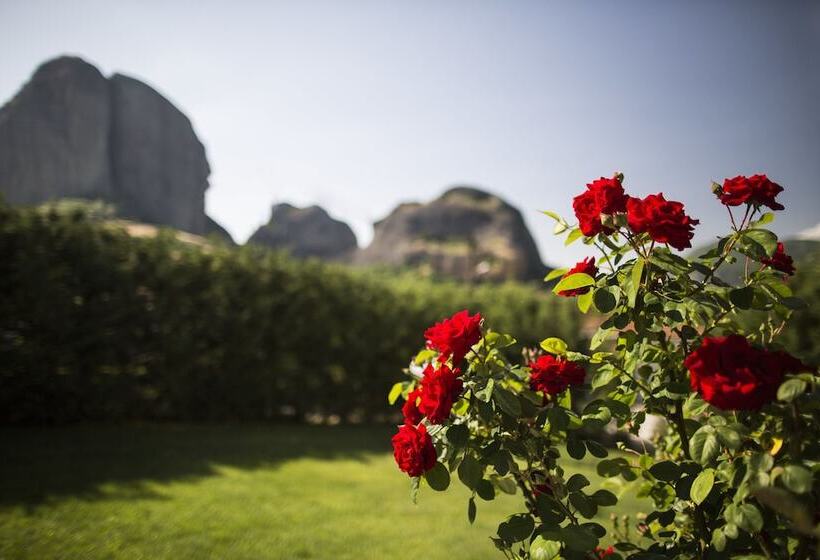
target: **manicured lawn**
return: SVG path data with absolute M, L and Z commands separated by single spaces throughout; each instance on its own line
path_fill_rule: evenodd
M 0 430 L 0 558 L 135 558 L 362 559 L 492 559 L 499 558 L 489 538 L 499 521 L 520 509 L 520 496 L 503 496 L 490 503 L 479 501 L 477 522 L 471 527 L 466 520 L 467 491 L 457 483 L 442 495 L 423 487 L 417 506 L 409 501 L 407 477 L 395 468 L 389 446 L 390 428 L 365 427 L 249 426 L 213 427 L 140 426 Z M 626 495 L 617 508 L 619 515 L 638 506 Z M 577 468 L 592 478 L 593 462 Z

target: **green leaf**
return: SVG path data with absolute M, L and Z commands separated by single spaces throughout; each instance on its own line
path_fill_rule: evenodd
M 569 388 L 568 388 L 561 392 L 558 399 L 558 405 L 568 410 L 572 410 L 572 397 L 571 392 Z
M 726 537 L 722 528 L 717 528 L 712 534 L 712 538 L 711 542 L 713 546 L 717 552 L 721 552 L 725 549 L 726 545 Z
M 617 504 L 618 500 L 614 493 L 604 489 L 599 489 L 590 496 L 590 497 L 598 506 L 607 507 L 613 506 Z
M 573 492 L 569 494 L 569 501 L 573 506 L 584 518 L 589 519 L 595 516 L 598 508 L 596 504 L 581 492 Z
M 429 349 L 423 349 L 418 353 L 414 359 L 414 363 L 417 365 L 421 365 L 428 362 L 432 361 L 436 357 L 437 353 L 435 350 Z
M 564 242 L 565 246 L 569 246 L 579 238 L 583 237 L 582 231 L 578 228 L 572 229 Z
M 774 462 L 773 457 L 768 453 L 763 451 L 752 454 L 748 459 L 748 468 L 754 472 L 767 472 L 772 469 Z
M 567 273 L 569 269 L 567 268 L 558 268 L 552 270 L 545 276 L 544 281 L 548 282 L 556 278 L 561 277 Z
M 608 384 L 613 380 L 619 377 L 620 374 L 618 370 L 612 367 L 607 368 L 599 368 L 593 376 L 591 386 L 593 390 Z
M 596 401 L 591 403 L 584 409 L 584 413 L 582 419 L 584 426 L 589 428 L 598 429 L 602 428 L 612 420 L 612 412 L 604 402 Z
M 615 297 L 608 288 L 598 288 L 593 293 L 593 301 L 597 310 L 602 313 L 609 313 L 616 307 L 616 299 Z
M 592 338 L 590 344 L 590 349 L 594 350 L 601 346 L 613 332 L 613 329 L 609 328 L 599 328 L 595 333 Z
M 520 402 L 516 395 L 505 389 L 499 386 L 496 386 L 493 393 L 492 398 L 499 407 L 506 413 L 516 418 L 520 416 L 522 411 Z
M 628 301 L 630 307 L 634 307 L 636 299 L 641 283 L 644 267 L 644 260 L 641 258 L 637 259 L 632 268 L 631 275 L 631 282 L 628 293 Z
M 608 478 L 612 477 L 617 476 L 621 473 L 621 465 L 614 460 L 606 459 L 599 462 L 596 468 L 596 471 L 598 475 L 604 478 Z
M 492 501 L 495 497 L 495 489 L 491 482 L 487 479 L 483 479 L 476 485 L 476 492 L 482 499 L 486 501 Z
M 475 458 L 470 455 L 466 455 L 462 461 L 458 468 L 458 475 L 463 484 L 469 488 L 474 489 L 483 476 L 483 467 Z
M 463 447 L 467 444 L 469 437 L 469 431 L 466 425 L 462 424 L 453 424 L 447 428 L 446 435 L 447 439 L 454 447 L 459 448 Z
M 741 309 L 750 309 L 752 305 L 754 293 L 754 289 L 751 285 L 746 287 L 735 289 L 730 291 L 729 296 L 730 301 L 736 306 Z
M 450 481 L 450 474 L 446 467 L 438 461 L 435 466 L 430 470 L 426 472 L 424 476 L 429 486 L 436 491 L 444 491 L 449 487 Z
M 392 387 L 388 395 L 388 403 L 392 406 L 397 400 L 402 393 L 404 388 L 404 382 L 396 382 Z
M 605 447 L 593 440 L 587 440 L 586 445 L 591 455 L 598 458 L 603 458 L 607 457 L 608 453 Z
M 577 289 L 594 285 L 595 281 L 594 278 L 587 274 L 583 273 L 575 273 L 564 278 L 553 288 L 553 292 L 557 294 L 558 292 Z
M 735 512 L 731 519 L 738 527 L 745 530 L 750 533 L 757 533 L 762 529 L 763 525 L 762 515 L 755 505 L 747 503 L 735 506 Z M 728 521 L 730 519 L 728 511 L 731 506 L 728 506 L 726 516 Z
M 681 472 L 680 467 L 675 462 L 669 461 L 663 461 L 656 463 L 650 467 L 649 471 L 656 479 L 668 482 L 676 481 L 679 477 Z
M 545 494 L 538 494 L 536 497 L 536 510 L 538 515 L 545 523 L 555 525 L 560 523 L 567 517 L 564 513 L 564 509 L 561 503 L 553 497 Z
M 540 347 L 547 352 L 558 355 L 562 355 L 566 353 L 568 346 L 561 338 L 550 337 L 540 342 Z
M 481 401 L 489 403 L 493 393 L 495 382 L 494 378 L 489 378 L 485 386 L 479 390 L 475 391 L 475 397 Z
M 475 500 L 472 496 L 468 502 L 468 510 L 467 514 L 469 523 L 473 524 L 476 518 L 477 510 Z
M 574 474 L 567 480 L 566 487 L 568 492 L 574 492 L 579 490 L 585 487 L 590 485 L 590 481 L 584 475 L 580 474 Z
M 743 235 L 745 240 L 752 240 L 763 248 L 767 256 L 771 256 L 775 252 L 777 245 L 777 236 L 771 231 L 764 229 L 748 229 Z
M 564 219 L 558 214 L 555 212 L 547 210 L 541 210 L 540 212 L 548 216 L 554 220 L 560 223 L 566 223 Z
M 531 560 L 553 560 L 560 554 L 561 548 L 561 543 L 558 541 L 544 539 L 540 534 L 533 539 L 529 550 Z
M 534 529 L 534 522 L 531 516 L 527 514 L 517 514 L 512 516 L 506 521 L 501 523 L 498 528 L 498 535 L 507 542 L 512 543 L 522 541 L 530 537 Z
M 591 306 L 593 298 L 593 292 L 589 291 L 576 297 L 576 302 L 577 306 L 580 311 L 584 314 L 588 312 Z
M 583 459 L 586 453 L 586 449 L 582 441 L 575 438 L 567 439 L 566 445 L 566 449 L 569 456 L 574 459 L 579 460 Z
M 561 534 L 561 538 L 564 542 L 567 548 L 576 552 L 586 552 L 598 545 L 598 538 L 592 532 L 581 526 L 569 525 L 562 529 Z
M 696 393 L 691 393 L 684 403 L 683 407 L 684 413 L 688 416 L 698 416 L 704 413 L 709 408 L 709 404 L 705 401 Z
M 497 348 L 506 348 L 516 343 L 516 340 L 511 335 L 492 331 L 486 334 L 484 338 L 486 347 Z
M 706 465 L 716 458 L 720 450 L 720 445 L 716 436 L 714 427 L 706 425 L 702 427 L 695 432 L 691 438 L 689 444 L 690 454 L 694 460 L 702 465 Z
M 717 426 L 715 429 L 719 441 L 726 447 L 732 450 L 736 450 L 740 448 L 742 444 L 742 439 L 740 434 L 733 428 L 726 426 Z
M 728 522 L 723 528 L 725 536 L 729 539 L 733 540 L 738 538 L 739 534 L 738 528 L 736 524 L 732 522 Z
M 695 504 L 700 505 L 706 498 L 709 494 L 714 484 L 714 469 L 705 469 L 696 477 L 690 490 L 690 497 Z
M 813 479 L 811 471 L 803 467 L 796 465 L 790 465 L 785 467 L 783 473 L 780 478 L 785 486 L 790 490 L 798 494 L 803 494 L 811 491 L 813 483 Z
M 517 490 L 517 486 L 514 480 L 510 478 L 504 478 L 496 477 L 493 474 L 492 481 L 500 490 L 506 494 L 514 495 Z
M 778 401 L 791 402 L 804 393 L 806 389 L 806 382 L 798 378 L 791 378 L 782 383 L 778 389 L 777 394 Z
M 750 223 L 751 226 L 754 227 L 765 225 L 774 221 L 775 216 L 773 212 L 767 212 L 762 214 L 760 218 Z

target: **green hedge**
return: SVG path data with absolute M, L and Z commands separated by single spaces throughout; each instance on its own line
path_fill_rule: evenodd
M 544 287 L 509 284 L 469 286 L 428 281 L 408 274 L 396 275 L 291 259 L 284 255 L 254 247 L 200 246 L 181 243 L 170 230 L 154 238 L 137 238 L 77 207 L 70 211 L 0 208 L 0 423 L 60 423 L 83 420 L 169 419 L 191 421 L 258 420 L 287 415 L 302 419 L 306 413 L 377 418 L 388 412 L 385 394 L 411 356 L 421 346 L 424 327 L 463 307 L 486 314 L 497 328 L 526 338 L 521 341 L 532 345 L 548 334 L 578 342 L 579 317 L 571 302 L 550 295 Z

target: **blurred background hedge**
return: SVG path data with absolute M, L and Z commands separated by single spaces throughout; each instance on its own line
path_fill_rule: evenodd
M 572 302 L 551 296 L 542 285 L 465 285 L 421 279 L 412 275 L 353 269 L 310 261 L 299 261 L 258 247 L 233 247 L 216 242 L 200 245 L 180 241 L 171 229 L 153 237 L 133 237 L 119 224 L 99 218 L 90 207 L 79 206 L 19 209 L 0 205 L 0 423 L 54 424 L 91 420 L 124 420 L 239 421 L 338 415 L 341 419 L 384 420 L 390 411 L 384 396 L 412 355 L 422 346 L 425 327 L 463 307 L 486 315 L 497 330 L 513 333 L 525 344 L 534 345 L 546 335 L 559 336 L 574 344 L 580 344 L 580 318 Z

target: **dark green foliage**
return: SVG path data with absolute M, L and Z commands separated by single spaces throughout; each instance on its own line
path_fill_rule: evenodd
M 82 208 L 41 210 L 0 208 L 0 423 L 59 423 L 81 420 L 122 419 L 167 419 L 201 421 L 268 419 L 284 414 L 301 419 L 306 413 L 377 418 L 389 413 L 384 396 L 393 383 L 395 365 L 408 363 L 426 326 L 463 307 L 492 317 L 497 328 L 522 334 L 522 343 L 535 345 L 544 331 L 578 343 L 579 319 L 571 304 L 546 295 L 546 290 L 516 284 L 472 286 L 426 281 L 410 275 L 399 276 L 302 261 L 255 247 L 201 246 L 183 243 L 170 231 L 153 238 L 134 238 L 116 226 L 89 219 Z

